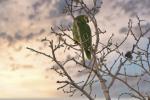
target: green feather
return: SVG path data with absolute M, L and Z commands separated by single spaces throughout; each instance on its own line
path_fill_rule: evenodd
M 80 42 L 79 35 L 77 29 L 78 25 L 77 27 L 77 20 L 74 20 L 73 25 L 73 29 L 72 30 L 73 34 L 73 38 L 76 44 Z
M 83 15 L 81 15 L 77 16 L 74 20 L 73 27 L 73 39 L 81 44 L 81 46 L 85 52 L 87 58 L 90 59 L 91 59 L 91 55 L 92 45 L 92 41 L 91 30 L 88 24 L 87 24 L 89 21 L 87 16 Z
M 91 54 L 92 44 L 91 31 L 89 25 L 85 23 L 80 23 L 79 21 L 78 25 L 79 27 L 78 28 L 80 36 L 80 39 L 81 45 L 83 48 L 88 59 L 91 59 Z

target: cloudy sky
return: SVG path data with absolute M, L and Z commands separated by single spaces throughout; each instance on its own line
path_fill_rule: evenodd
M 53 38 L 55 37 L 50 33 L 50 27 L 55 27 L 61 24 L 66 25 L 71 23 L 72 19 L 64 14 L 62 10 L 65 4 L 64 0 L 0 0 L 0 50 L 1 48 L 0 57 L 0 98 L 29 97 L 59 97 L 64 96 L 61 91 L 57 91 L 56 89 L 58 85 L 56 84 L 56 80 L 60 78 L 52 71 L 48 69 L 52 66 L 52 62 L 47 58 L 31 52 L 25 48 L 28 46 L 41 50 L 48 44 L 43 44 L 39 41 L 46 36 Z M 119 37 L 124 37 L 126 32 L 129 19 L 133 19 L 134 28 L 137 35 L 139 34 L 136 26 L 137 22 L 136 15 L 138 15 L 141 19 L 146 20 L 142 23 L 143 31 L 150 27 L 150 0 L 103 0 L 102 8 L 101 8 L 99 13 L 96 16 L 98 24 L 102 29 L 107 31 L 107 33 L 101 37 L 101 41 L 105 41 L 110 34 L 115 33 L 115 37 L 118 41 L 122 38 Z M 126 42 L 126 47 L 122 48 L 122 51 L 128 51 L 131 47 L 132 39 L 129 39 L 127 43 Z M 145 36 L 150 38 L 150 32 Z M 85 1 L 89 4 L 88 0 Z M 45 52 L 49 52 L 46 49 Z M 60 55 L 64 55 L 61 52 Z

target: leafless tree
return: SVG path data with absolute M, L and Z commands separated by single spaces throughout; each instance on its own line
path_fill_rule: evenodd
M 52 60 L 57 65 L 57 69 L 54 65 L 51 69 L 57 72 L 63 79 L 56 82 L 62 85 L 58 89 L 58 90 L 62 89 L 64 93 L 66 93 L 72 96 L 79 91 L 81 95 L 86 97 L 90 100 L 95 100 L 97 97 L 93 90 L 95 85 L 98 84 L 103 95 L 106 100 L 111 100 L 111 93 L 110 89 L 112 88 L 116 81 L 122 84 L 126 87 L 128 91 L 120 93 L 118 96 L 118 99 L 125 95 L 142 100 L 149 99 L 150 95 L 150 91 L 142 91 L 142 84 L 147 83 L 150 88 L 150 80 L 146 80 L 150 78 L 150 38 L 144 37 L 150 30 L 150 28 L 145 31 L 141 28 L 141 24 L 143 20 L 141 20 L 137 15 L 138 23 L 138 27 L 140 31 L 140 35 L 137 36 L 133 31 L 132 20 L 130 19 L 128 23 L 128 30 L 125 37 L 119 42 L 113 41 L 114 33 L 110 36 L 106 43 L 101 42 L 101 35 L 106 34 L 106 31 L 101 30 L 98 25 L 95 15 L 99 12 L 102 2 L 99 2 L 99 0 L 93 0 L 93 7 L 88 7 L 83 0 L 65 0 L 66 5 L 63 12 L 71 16 L 73 20 L 77 14 L 84 14 L 88 16 L 94 27 L 94 33 L 92 33 L 93 42 L 92 59 L 90 60 L 85 60 L 84 54 L 82 50 L 78 45 L 74 43 L 72 36 L 71 26 L 65 27 L 62 25 L 58 26 L 58 30 L 51 28 L 51 33 L 55 35 L 59 42 L 55 42 L 51 39 L 46 38 L 42 39 L 42 42 L 49 42 L 49 48 L 51 49 L 50 54 L 45 53 L 41 51 L 28 47 L 27 49 L 45 56 Z M 76 80 L 69 72 L 67 67 L 66 67 L 68 63 L 75 64 L 74 68 L 80 65 L 79 70 L 73 72 L 80 75 L 85 75 L 83 80 Z M 131 50 L 124 53 L 120 50 L 121 46 L 122 46 L 126 43 L 129 36 L 135 39 Z M 74 56 L 67 56 L 67 59 L 63 60 L 58 57 L 56 53 L 60 50 L 64 50 L 64 52 L 70 51 L 74 53 Z M 129 70 L 133 65 L 135 69 L 138 68 L 140 72 L 133 74 L 127 72 L 127 68 Z M 140 42 L 143 37 L 148 41 L 144 43 L 146 47 L 142 47 Z M 115 54 L 115 58 L 111 59 L 112 64 L 108 62 L 109 57 Z M 129 80 L 133 80 L 135 84 L 130 84 Z M 146 79 L 144 78 L 145 74 L 148 78 Z

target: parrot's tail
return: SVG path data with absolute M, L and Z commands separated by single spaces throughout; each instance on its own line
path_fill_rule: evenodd
M 91 52 L 89 50 L 85 50 L 86 57 L 89 59 L 91 59 Z

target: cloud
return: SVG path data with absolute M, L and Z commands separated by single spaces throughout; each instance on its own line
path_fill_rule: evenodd
M 62 25 L 67 26 L 69 23 L 69 26 L 72 22 L 72 18 L 67 15 L 63 14 L 63 10 L 65 5 L 65 0 L 54 0 L 56 1 L 50 0 L 27 0 L 29 1 L 24 0 L 20 1 L 16 0 L 13 1 L 9 0 L 0 0 L 1 4 L 0 5 L 0 15 L 1 13 L 0 20 L 5 24 L 0 24 L 0 31 L 1 33 L 0 38 L 5 38 L 9 43 L 13 43 L 17 41 L 24 40 L 29 40 L 36 36 L 38 36 L 45 31 L 44 27 L 48 27 L 49 25 L 55 28 L 56 27 L 60 25 Z M 43 29 L 44 31 L 40 33 Z M 34 30 L 31 29 L 35 28 L 34 29 Z M 4 5 L 5 3 L 5 7 Z M 37 32 L 38 31 L 40 32 Z
M 53 5 L 53 7 L 49 12 L 49 16 L 47 17 L 52 18 L 59 17 L 63 15 L 63 10 L 65 6 L 65 0 L 58 0 L 60 1 L 56 1 Z
M 9 0 L 0 0 L 0 3 L 7 2 Z
M 33 32 L 29 33 L 25 36 L 24 37 L 25 40 L 32 40 L 34 37 L 39 36 L 45 32 L 45 29 L 42 29 L 38 32 Z
M 119 31 L 119 33 L 126 33 L 128 30 L 128 28 L 126 27 L 122 27 Z
M 34 4 L 30 3 L 32 4 L 30 5 L 32 9 L 30 9 L 34 11 L 30 13 L 32 14 L 29 14 L 28 18 L 31 20 L 32 20 L 38 17 L 42 17 L 40 16 L 43 15 L 44 12 L 48 10 L 49 10 L 51 2 L 53 1 L 50 0 L 36 0 L 36 1 L 32 3 Z
M 10 2 L 8 1 L 10 0 L 0 0 L 0 6 L 2 6 Z
M 17 40 L 22 40 L 23 38 L 23 37 L 20 32 L 16 32 L 18 33 L 15 33 L 14 38 Z
M 34 37 L 35 37 L 39 36 L 45 32 L 45 29 L 42 29 L 38 32 L 32 32 L 27 34 L 27 35 L 21 33 L 23 32 L 17 32 L 13 35 L 12 35 L 9 33 L 4 32 L 0 32 L 0 39 L 2 40 L 6 40 L 7 41 L 9 45 L 13 45 L 18 42 L 21 41 L 25 40 L 26 41 L 34 39 Z
M 18 64 L 14 63 L 9 66 L 11 66 L 11 70 L 13 70 L 13 71 L 21 68 L 25 69 L 29 69 L 34 68 L 34 66 L 29 64 Z
M 2 40 L 6 40 L 8 43 L 8 45 L 11 45 L 15 43 L 15 42 L 23 39 L 23 36 L 21 34 L 17 33 L 13 36 L 8 33 L 4 32 L 1 32 L 0 35 L 0 39 Z
M 150 30 L 150 23 L 145 23 L 147 24 L 141 25 L 142 33 L 145 33 L 149 28 Z M 134 31 L 137 35 L 138 36 L 139 36 L 141 32 L 140 33 L 140 29 L 139 26 L 135 26 L 133 29 Z M 147 37 L 150 37 L 150 32 L 149 30 L 145 36 Z
M 48 6 L 50 3 L 51 5 L 52 0 L 38 0 L 34 3 L 33 4 L 32 6 L 35 12 L 38 11 L 39 8 L 44 4 L 46 4 Z
M 130 15 L 130 16 L 141 15 L 149 15 L 150 11 L 150 0 L 125 0 L 127 1 L 123 0 L 118 0 L 114 3 L 113 4 L 113 8 L 121 8 L 121 11 L 122 9 L 125 13 L 126 15 L 126 13 Z
M 31 5 L 33 12 L 33 13 L 29 15 L 29 19 L 33 19 L 37 17 L 41 17 L 41 15 L 42 15 L 46 16 L 44 17 L 50 19 L 62 16 L 62 14 L 65 4 L 64 0 L 55 0 L 55 2 L 52 0 L 36 0 L 36 2 L 35 2 Z
M 9 41 L 9 43 L 13 42 L 14 40 L 12 36 L 7 33 L 3 32 L 0 33 L 0 38 L 3 39 L 7 39 L 5 40 Z
M 139 26 L 137 26 L 137 25 L 132 28 L 133 30 L 133 34 L 134 32 L 136 36 L 139 36 L 141 34 Z M 146 24 L 141 25 L 142 32 L 145 33 L 149 28 L 150 30 L 150 23 L 146 23 Z M 128 28 L 126 27 L 122 27 L 119 31 L 119 33 L 123 33 L 126 34 L 128 30 Z M 146 37 L 150 37 L 150 32 L 149 30 L 145 36 Z

